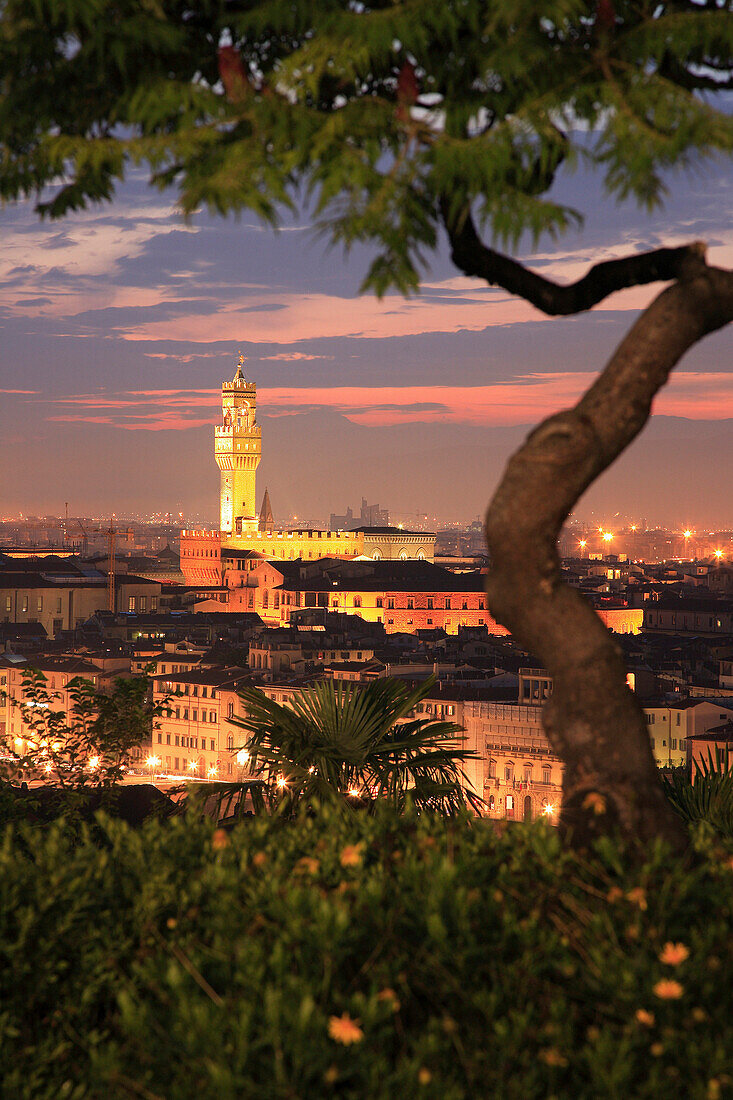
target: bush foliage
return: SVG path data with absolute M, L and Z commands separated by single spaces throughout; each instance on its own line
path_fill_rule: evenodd
M 730 933 L 733 875 L 730 854 L 701 839 L 686 866 L 660 845 L 640 860 L 609 839 L 585 860 L 567 849 L 544 822 L 497 832 L 488 822 L 400 816 L 386 809 L 373 816 L 324 812 L 295 821 L 269 817 L 249 820 L 227 833 L 193 817 L 133 829 L 101 816 L 94 835 L 72 840 L 61 822 L 44 831 L 24 826 L 6 829 L 0 853 L 0 1095 L 22 1098 L 155 1097 L 166 1098 L 424 1097 L 445 1100 L 474 1097 L 687 1097 L 708 1100 L 731 1094 L 730 1053 L 733 1036 L 733 958 Z

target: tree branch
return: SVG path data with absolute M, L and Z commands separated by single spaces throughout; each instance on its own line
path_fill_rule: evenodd
M 578 282 L 566 286 L 557 284 L 537 274 L 513 259 L 486 246 L 479 238 L 470 211 L 458 217 L 451 213 L 447 200 L 441 199 L 442 219 L 450 240 L 452 260 L 464 274 L 481 278 L 525 299 L 548 315 L 571 315 L 587 310 L 615 291 L 633 286 L 688 277 L 696 271 L 704 270 L 705 243 L 697 241 L 682 247 L 661 249 L 596 264 Z
M 649 417 L 653 398 L 685 351 L 706 335 L 733 320 L 733 273 L 706 267 L 701 273 L 664 290 L 637 321 L 597 380 L 574 408 L 551 417 L 535 429 L 510 461 L 486 516 L 486 534 L 492 561 L 487 587 L 491 612 L 531 652 L 541 659 L 553 678 L 553 693 L 543 712 L 544 728 L 554 749 L 565 761 L 562 824 L 572 828 L 576 842 L 583 843 L 614 825 L 645 842 L 660 834 L 680 847 L 684 831 L 664 798 L 651 749 L 644 714 L 629 687 L 620 650 L 596 613 L 580 594 L 562 583 L 556 542 L 562 525 L 579 497 L 639 433 Z

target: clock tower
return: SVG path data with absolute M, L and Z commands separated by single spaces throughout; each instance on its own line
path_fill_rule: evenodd
M 220 533 L 228 537 L 256 532 L 258 528 L 258 517 L 256 507 L 256 471 L 261 458 L 261 429 L 256 422 L 256 384 L 246 380 L 243 373 L 244 356 L 240 354 L 238 367 L 232 381 L 222 383 L 222 423 L 215 428 L 215 458 L 220 470 Z

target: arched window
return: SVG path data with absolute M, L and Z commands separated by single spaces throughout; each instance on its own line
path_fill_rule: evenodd
M 228 707 L 227 714 L 228 718 L 232 718 L 234 715 L 234 705 L 233 701 L 228 703 Z
M 489 778 L 496 778 L 496 761 L 493 759 L 489 759 L 488 764 L 488 774 Z
M 382 555 L 381 551 L 377 549 L 377 550 L 374 551 L 373 556 L 373 560 L 377 561 L 382 559 Z
M 532 778 L 532 767 L 531 763 L 525 763 L 524 768 L 524 782 L 531 782 Z
M 542 780 L 543 784 L 551 784 L 551 768 L 546 765 L 542 767 Z
M 493 794 L 489 796 L 488 803 L 488 807 L 490 812 L 494 812 L 495 808 L 495 797 Z
M 234 746 L 234 740 L 233 735 L 228 735 L 227 740 L 227 747 L 229 750 L 233 750 Z
M 514 778 L 514 767 L 513 763 L 507 763 L 505 766 L 505 782 L 512 782 Z

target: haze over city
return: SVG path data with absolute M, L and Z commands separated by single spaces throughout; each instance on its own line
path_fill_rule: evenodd
M 507 457 L 538 419 L 575 401 L 659 285 L 616 293 L 587 315 L 550 320 L 507 293 L 457 275 L 443 243 L 416 299 L 357 295 L 369 258 L 365 248 L 329 252 L 309 224 L 286 224 L 277 235 L 247 215 L 240 222 L 198 214 L 186 225 L 170 203 L 133 175 L 114 203 L 57 223 L 40 223 L 29 204 L 10 205 L 3 213 L 0 463 L 14 478 L 3 478 L 0 506 L 3 513 L 61 514 L 66 500 L 74 514 L 176 512 L 215 519 L 217 472 L 211 457 L 211 425 L 217 422 L 221 382 L 243 350 L 247 374 L 257 382 L 264 448 L 259 482 L 269 487 L 276 517 L 325 516 L 367 496 L 406 518 L 426 514 L 440 522 L 469 521 L 482 513 Z M 716 472 L 732 459 L 730 368 L 733 334 L 725 328 L 688 354 L 655 404 L 655 416 L 641 437 L 580 503 L 579 517 L 643 516 L 652 524 L 720 526 L 730 522 L 729 493 Z M 666 209 L 648 215 L 604 199 L 598 181 L 582 173 L 561 173 L 554 190 L 589 215 L 587 228 L 522 251 L 535 268 L 565 281 L 576 278 L 598 259 L 705 238 L 711 263 L 731 264 L 731 168 L 712 164 L 703 174 L 675 178 Z

